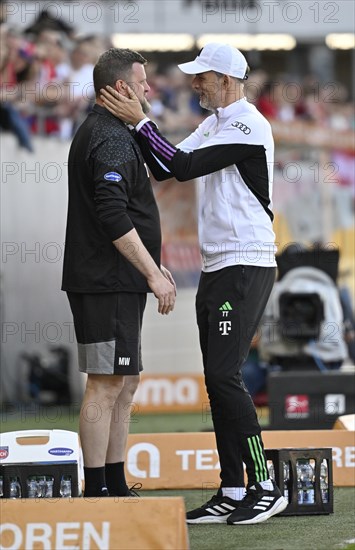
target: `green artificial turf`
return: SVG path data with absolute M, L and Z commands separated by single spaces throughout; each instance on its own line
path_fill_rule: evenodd
M 334 513 L 327 515 L 314 515 L 275 517 L 263 523 L 256 525 L 246 525 L 234 526 L 214 524 L 206 525 L 190 525 L 188 529 L 190 542 L 190 550 L 316 550 L 344 549 L 354 550 L 355 532 L 355 488 L 336 488 L 334 494 Z M 181 491 L 143 491 L 141 496 L 184 496 L 186 509 L 192 509 L 200 505 L 211 497 L 214 492 L 195 490 L 185 490 Z

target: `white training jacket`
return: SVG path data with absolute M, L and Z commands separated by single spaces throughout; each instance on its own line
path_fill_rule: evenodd
M 224 108 L 218 108 L 216 112 L 203 121 L 192 134 L 175 147 L 160 133 L 156 125 L 147 117 L 136 126 L 136 138 L 141 148 L 143 155 L 155 178 L 160 181 L 175 176 L 180 182 L 199 178 L 199 240 L 203 263 L 202 271 L 211 272 L 228 266 L 240 264 L 267 267 L 276 267 L 275 254 L 275 237 L 272 227 L 273 215 L 271 210 L 274 154 L 274 144 L 270 124 L 253 105 L 244 98 Z

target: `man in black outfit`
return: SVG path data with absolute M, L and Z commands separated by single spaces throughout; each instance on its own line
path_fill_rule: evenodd
M 206 386 L 209 397 L 221 468 L 221 487 L 212 499 L 198 508 L 187 513 L 187 523 L 227 523 L 232 525 L 260 523 L 283 511 L 288 505 L 274 481 L 269 476 L 260 427 L 253 402 L 243 383 L 241 370 L 272 288 L 275 277 L 275 237 L 272 227 L 273 218 L 271 197 L 274 155 L 274 145 L 270 124 L 244 96 L 244 82 L 248 75 L 247 61 L 241 52 L 227 44 L 209 43 L 200 52 L 194 61 L 178 66 L 183 72 L 195 75 L 191 85 L 200 97 L 200 105 L 212 112 L 195 131 L 176 147 L 161 135 L 156 125 L 145 116 L 133 91 L 124 97 L 114 90 L 102 90 L 102 98 L 109 111 L 135 126 L 143 155 L 156 178 L 165 179 L 174 176 L 181 181 L 199 178 L 199 237 L 203 266 L 196 298 L 196 309 Z M 243 461 L 246 467 L 248 483 L 245 495 Z
M 153 292 L 158 301 L 158 312 L 167 314 L 174 309 L 176 289 L 170 273 L 160 265 L 161 239 L 160 218 L 146 166 L 138 145 L 126 124 L 116 118 L 104 108 L 98 95 L 100 88 L 109 84 L 119 92 L 126 93 L 126 82 L 135 87 L 141 108 L 148 113 L 150 106 L 145 97 L 149 90 L 144 67 L 146 60 L 138 53 L 130 50 L 110 49 L 100 57 L 94 69 L 94 84 L 97 97 L 95 106 L 75 135 L 70 149 L 68 165 L 69 183 L 69 199 L 62 287 L 67 293 L 73 315 L 79 355 L 79 370 L 88 374 L 80 417 L 80 434 L 84 459 L 85 489 L 84 496 L 131 496 L 124 475 L 124 459 L 129 423 L 129 412 L 142 368 L 141 349 L 141 330 L 147 292 Z

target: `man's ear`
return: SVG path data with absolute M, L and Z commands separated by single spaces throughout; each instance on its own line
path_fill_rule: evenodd
M 128 97 L 127 89 L 127 85 L 125 81 L 120 79 L 115 82 L 115 88 L 118 92 L 126 97 Z
M 224 75 L 224 85 L 226 90 L 228 90 L 228 92 L 232 93 L 236 91 L 237 82 L 235 78 L 233 78 L 228 75 Z
M 223 83 L 226 88 L 228 88 L 229 87 L 231 83 L 231 79 L 230 76 L 226 75 L 223 75 Z

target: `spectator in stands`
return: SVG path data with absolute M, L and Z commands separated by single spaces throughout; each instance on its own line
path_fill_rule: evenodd
M 165 75 L 165 83 L 161 90 L 162 98 L 163 103 L 166 109 L 165 117 L 167 126 L 171 131 L 182 126 L 188 130 L 192 130 L 205 118 L 207 111 L 201 107 L 196 99 L 196 94 L 192 93 L 188 78 L 176 67 L 174 66 L 168 68 Z
M 61 119 L 60 124 L 60 137 L 65 140 L 71 138 L 76 129 L 84 119 L 89 107 L 94 100 L 93 77 L 93 71 L 95 59 L 97 52 L 94 46 L 88 41 L 81 41 L 75 45 L 70 57 L 71 65 L 71 69 L 64 85 L 63 95 L 57 107 L 56 112 Z
M 257 97 L 256 104 L 257 107 L 264 116 L 269 119 L 273 119 L 277 118 L 278 111 L 272 95 L 273 83 L 268 81 L 263 84 L 259 97 Z
M 60 32 L 46 29 L 39 33 L 36 41 L 37 47 L 42 46 L 46 53 L 46 57 L 54 69 L 56 82 L 59 84 L 68 79 L 71 68 L 69 57 L 68 48 L 65 48 L 64 44 L 66 43 L 64 36 Z
M 64 19 L 58 17 L 52 16 L 50 10 L 44 8 L 39 14 L 35 21 L 29 26 L 25 30 L 25 34 L 29 36 L 36 36 L 44 30 L 49 30 L 62 32 L 66 34 L 69 38 L 73 38 L 74 34 L 74 28 L 63 20 Z
M 27 122 L 18 109 L 18 104 L 21 104 L 21 83 L 26 81 L 32 71 L 33 50 L 30 44 L 21 37 L 16 31 L 9 29 L 4 25 L 1 25 L 0 44 L 0 89 L 1 93 L 0 110 L 0 127 L 11 132 L 16 136 L 19 146 L 24 148 L 31 152 L 33 151 L 29 126 Z

